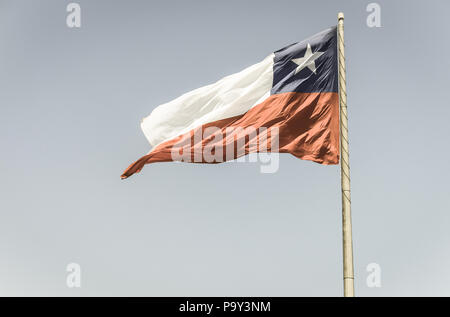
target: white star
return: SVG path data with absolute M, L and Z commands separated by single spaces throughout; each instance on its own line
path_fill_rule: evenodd
M 315 60 L 320 57 L 323 53 L 324 52 L 318 52 L 312 53 L 311 47 L 309 43 L 308 42 L 306 51 L 304 57 L 293 59 L 291 61 L 298 65 L 295 71 L 294 75 L 296 74 L 304 68 L 306 67 L 310 69 L 316 75 L 316 71 Z

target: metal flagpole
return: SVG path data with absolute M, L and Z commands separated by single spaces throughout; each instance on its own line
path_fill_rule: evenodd
M 350 181 L 349 155 L 348 132 L 347 102 L 346 87 L 346 78 L 344 38 L 344 15 L 342 12 L 338 14 L 338 26 L 337 30 L 338 36 L 339 86 L 340 121 L 341 166 L 341 183 L 342 205 L 342 219 L 343 241 L 343 270 L 344 292 L 345 297 L 354 297 L 354 274 L 353 259 L 352 236 L 351 210 Z

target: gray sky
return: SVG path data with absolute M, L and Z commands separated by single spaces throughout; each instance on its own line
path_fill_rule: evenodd
M 188 91 L 213 82 L 257 62 L 278 48 L 304 39 L 336 23 L 338 11 L 345 11 L 345 21 L 356 294 L 360 296 L 391 296 L 450 295 L 450 254 L 449 151 L 448 144 L 450 110 L 447 96 L 450 79 L 448 11 L 450 3 L 442 1 L 377 1 L 381 6 L 381 28 L 368 28 L 366 22 L 368 1 L 193 1 L 80 1 L 82 28 L 71 29 L 66 26 L 66 1 L 0 1 L 0 132 L 2 180 L 0 184 L 0 295 L 20 295 L 253 296 L 342 296 L 341 216 L 339 166 L 321 166 L 283 154 L 276 174 L 260 174 L 258 163 L 229 163 L 214 166 L 166 163 L 148 165 L 141 173 L 121 182 L 119 176 L 128 165 L 150 149 L 139 127 L 140 119 L 150 113 L 153 108 Z M 66 265 L 74 261 L 82 266 L 81 288 L 66 287 Z M 381 266 L 381 288 L 368 288 L 366 266 L 373 261 Z

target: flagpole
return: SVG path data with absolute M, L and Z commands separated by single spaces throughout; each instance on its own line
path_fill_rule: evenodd
M 352 236 L 351 209 L 350 186 L 349 150 L 348 137 L 347 97 L 346 90 L 346 77 L 345 58 L 344 35 L 344 15 L 341 11 L 338 15 L 338 26 L 337 30 L 338 34 L 339 87 L 340 121 L 341 166 L 341 184 L 342 206 L 342 220 L 343 242 L 343 271 L 344 293 L 344 297 L 354 297 L 354 274 L 353 259 Z

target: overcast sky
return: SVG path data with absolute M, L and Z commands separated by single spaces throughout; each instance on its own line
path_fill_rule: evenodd
M 337 23 L 337 12 L 345 12 L 345 28 L 356 296 L 391 296 L 450 295 L 450 240 L 449 137 L 450 31 L 448 25 L 449 2 L 441 1 L 381 1 L 381 28 L 369 28 L 366 24 L 368 1 L 255 1 L 131 1 L 81 0 L 81 28 L 66 27 L 66 0 L 0 0 L 0 134 L 2 179 L 0 185 L 0 295 L 46 295 L 227 296 L 342 296 L 342 262 L 340 177 L 339 166 L 323 166 L 285 154 L 280 156 L 280 168 L 276 174 L 260 174 L 259 163 L 229 163 L 217 165 L 163 163 L 146 166 L 142 172 L 122 182 L 120 175 L 127 166 L 150 149 L 138 123 L 157 106 L 188 91 L 213 82 L 257 62 L 275 50 L 308 37 Z M 81 265 L 81 288 L 68 288 L 66 267 L 70 262 Z M 369 288 L 366 283 L 368 263 L 378 263 L 381 268 L 381 288 Z

